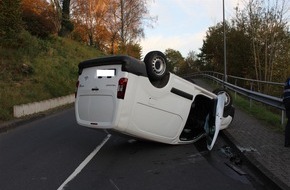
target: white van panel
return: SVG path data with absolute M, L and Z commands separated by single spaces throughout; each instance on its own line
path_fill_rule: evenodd
M 109 95 L 104 95 L 100 94 L 98 95 L 84 95 L 79 97 L 79 103 L 78 101 L 79 107 L 79 116 L 81 120 L 89 121 L 94 122 L 110 122 L 110 124 L 113 120 L 115 105 L 113 96 Z
M 119 101 L 117 98 L 117 94 L 118 82 L 121 77 L 126 77 L 127 73 L 121 71 L 121 65 L 105 65 L 103 66 L 99 66 L 84 68 L 79 78 L 79 85 L 77 93 L 76 110 L 76 115 L 78 119 L 78 122 L 90 127 L 103 128 L 112 128 L 115 121 L 116 111 L 119 105 Z
M 126 118 L 130 119 L 128 125 L 124 132 L 132 135 L 139 136 L 143 136 L 144 138 L 166 143 L 173 143 L 178 141 L 178 137 L 180 134 L 187 119 L 192 100 L 187 99 L 178 97 L 177 95 L 170 92 L 173 87 L 174 83 L 173 81 L 169 81 L 165 87 L 159 89 L 153 86 L 150 82 L 147 77 L 137 77 L 134 81 L 134 85 L 127 89 L 126 95 L 131 95 L 132 99 L 126 99 L 131 102 L 126 102 L 123 106 L 129 104 L 133 106 L 128 109 L 133 111 Z M 173 80 L 171 76 L 169 80 Z M 132 81 L 129 77 L 129 82 Z M 125 110 L 123 108 L 122 114 Z
M 133 118 L 132 122 L 135 127 L 139 130 L 143 132 L 150 133 L 154 136 L 160 136 L 164 138 L 169 138 L 171 139 L 175 137 L 179 134 L 180 129 L 182 128 L 181 124 L 183 123 L 183 119 L 178 115 L 173 113 L 167 112 L 166 110 L 162 110 L 146 105 L 139 103 L 137 103 L 134 108 Z

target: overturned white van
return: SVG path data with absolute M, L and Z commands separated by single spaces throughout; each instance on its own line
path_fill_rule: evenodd
M 78 124 L 91 128 L 111 130 L 137 138 L 155 141 L 170 144 L 183 144 L 192 143 L 203 137 L 207 137 L 207 147 L 211 151 L 220 130 L 227 128 L 233 119 L 234 111 L 230 94 L 225 90 L 219 90 L 214 93 L 206 90 L 188 81 L 169 72 L 166 59 L 163 53 L 156 51 L 152 51 L 146 55 L 144 61 L 141 61 L 129 56 L 120 55 L 103 57 L 84 61 L 79 64 L 79 76 L 77 84 L 76 99 L 75 105 L 76 117 Z

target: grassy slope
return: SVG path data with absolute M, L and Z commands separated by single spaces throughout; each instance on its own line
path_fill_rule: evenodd
M 0 122 L 8 120 L 12 118 L 13 110 L 13 105 L 16 105 L 38 101 L 66 95 L 74 93 L 75 88 L 75 83 L 78 77 L 77 70 L 78 63 L 83 60 L 102 55 L 102 53 L 97 51 L 97 50 L 67 39 L 55 37 L 45 40 L 40 40 L 25 33 L 23 33 L 16 48 L 7 49 L 0 46 Z

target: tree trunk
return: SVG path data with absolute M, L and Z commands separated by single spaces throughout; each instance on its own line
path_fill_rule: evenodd
M 72 33 L 73 27 L 73 25 L 70 20 L 70 0 L 63 0 L 62 11 L 61 30 L 60 28 L 59 35 L 59 36 L 63 37 L 67 36 L 71 31 Z

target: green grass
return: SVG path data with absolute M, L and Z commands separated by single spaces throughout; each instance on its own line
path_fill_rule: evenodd
M 284 131 L 284 127 L 281 123 L 281 111 L 279 110 L 263 104 L 253 100 L 251 102 L 249 98 L 237 94 L 235 97 L 234 92 L 230 92 L 233 98 L 233 102 L 234 106 L 240 109 L 250 115 L 256 118 L 275 131 L 282 132 Z M 214 83 L 207 79 L 207 83 L 215 88 L 221 87 L 215 83 Z
M 93 48 L 81 44 L 71 40 L 57 37 L 52 37 L 44 41 L 32 36 L 26 32 L 23 32 L 19 38 L 18 47 L 8 48 L 0 47 L 0 122 L 6 121 L 13 118 L 13 106 L 16 105 L 34 102 L 66 95 L 74 93 L 75 87 L 75 83 L 77 79 L 78 63 L 86 59 L 102 55 L 102 53 Z
M 251 103 L 250 104 L 250 100 L 244 97 L 237 95 L 235 99 L 234 97 L 234 105 L 249 114 L 263 122 L 268 126 L 275 130 L 276 131 L 283 132 L 284 128 L 285 127 L 281 125 L 281 111 L 280 114 L 276 113 L 279 110 L 272 110 L 272 108 L 261 103 L 257 102 L 256 103 L 253 99 Z

